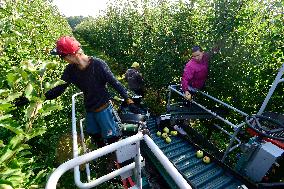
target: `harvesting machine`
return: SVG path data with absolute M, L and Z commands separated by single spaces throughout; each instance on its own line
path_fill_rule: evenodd
M 78 120 L 80 127 L 81 146 L 85 153 L 79 155 L 77 136 L 77 123 L 75 103 L 76 97 L 83 93 L 78 93 L 72 96 L 72 118 L 73 152 L 74 158 L 60 165 L 52 174 L 47 182 L 46 189 L 54 189 L 61 175 L 70 169 L 74 169 L 74 182 L 78 188 L 92 188 L 115 177 L 120 177 L 123 183 L 124 188 L 156 188 L 161 184 L 160 188 L 178 188 L 185 189 L 196 188 L 200 189 L 207 188 L 217 189 L 230 188 L 284 188 L 284 114 L 264 111 L 278 84 L 283 83 L 284 63 L 278 73 L 259 111 L 254 115 L 250 115 L 202 91 L 197 91 L 197 94 L 205 98 L 226 109 L 242 118 L 240 123 L 234 124 L 224 112 L 217 108 L 208 109 L 205 105 L 198 103 L 198 99 L 185 101 L 179 85 L 170 85 L 167 106 L 167 111 L 164 115 L 153 116 L 141 106 L 139 99 L 137 105 L 140 111 L 134 111 L 122 105 L 121 111 L 114 111 L 114 115 L 121 131 L 122 139 L 119 141 L 93 151 L 87 152 L 84 135 L 84 118 Z M 112 172 L 96 179 L 91 178 L 90 163 L 96 159 L 115 151 L 118 168 Z M 222 133 L 220 140 L 228 141 L 221 150 L 212 140 L 212 132 Z M 157 131 L 169 133 L 174 130 L 178 131 L 178 135 L 172 134 L 170 141 L 166 141 L 162 137 L 157 135 Z M 150 178 L 153 173 L 159 175 L 162 181 L 158 181 L 155 187 Z M 86 178 L 84 183 L 81 178 L 80 165 L 85 164 Z M 210 157 L 210 162 L 196 156 L 197 151 L 202 151 L 202 156 Z M 195 126 L 203 120 L 206 124 L 201 127 Z M 202 128 L 207 131 L 207 135 L 202 132 Z M 169 129 L 164 130 L 165 126 Z

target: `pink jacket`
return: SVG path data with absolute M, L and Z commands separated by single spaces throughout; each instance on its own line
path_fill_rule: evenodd
M 191 59 L 186 65 L 184 69 L 184 70 L 181 83 L 182 87 L 182 89 L 184 92 L 188 90 L 188 86 L 190 86 L 194 88 L 200 89 L 205 86 L 204 85 L 208 75 L 208 65 L 209 57 L 208 53 L 204 53 L 204 55 L 201 61 L 199 62 L 198 63 L 195 59 Z

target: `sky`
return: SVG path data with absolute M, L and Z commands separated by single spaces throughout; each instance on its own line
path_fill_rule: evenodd
M 100 14 L 99 13 L 100 10 L 105 10 L 107 7 L 107 2 L 110 0 L 53 0 L 53 4 L 56 5 L 61 13 L 68 17 L 71 16 L 91 16 L 95 17 Z
M 114 0 L 53 0 L 53 4 L 57 6 L 60 12 L 67 17 L 72 16 L 83 16 L 88 17 L 86 16 L 91 16 L 95 17 L 98 16 L 100 11 L 105 10 L 106 10 L 107 6 L 107 3 L 109 3 L 113 1 Z M 176 2 L 179 0 L 171 0 L 171 2 Z M 184 0 L 185 2 L 190 0 Z

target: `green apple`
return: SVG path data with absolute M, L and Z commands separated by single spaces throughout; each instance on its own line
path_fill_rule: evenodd
M 157 137 L 158 135 L 159 137 L 163 134 L 159 131 L 157 131 L 156 135 L 157 133 Z
M 166 126 L 163 130 L 165 133 L 169 133 L 169 130 Z
M 208 156 L 204 156 L 203 161 L 204 163 L 209 164 L 210 162 L 210 158 Z
M 167 133 L 163 133 L 162 136 L 162 138 L 166 139 L 168 136 L 168 134 Z
M 198 158 L 202 158 L 203 156 L 203 151 L 199 150 L 196 152 L 197 159 Z
M 166 143 L 170 143 L 171 141 L 170 137 L 168 137 L 165 139 Z
M 172 131 L 169 133 L 173 136 L 177 136 L 178 132 L 176 131 Z

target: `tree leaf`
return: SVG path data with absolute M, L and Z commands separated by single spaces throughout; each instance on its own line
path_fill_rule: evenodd
M 47 70 L 54 70 L 55 69 L 57 65 L 55 63 L 51 62 L 47 63 L 46 66 Z
M 13 189 L 12 185 L 11 187 L 12 184 L 0 184 L 0 189 Z M 8 180 L 7 182 L 9 182 Z M 11 181 L 10 183 L 12 183 Z M 0 182 L 1 183 L 1 180 Z
M 24 175 L 25 177 L 24 173 L 20 172 L 15 175 L 10 176 L 7 180 L 12 182 L 14 186 L 15 185 L 18 186 L 16 185 L 21 185 L 21 184 L 23 181 Z
M 25 97 L 29 99 L 30 100 L 33 89 L 33 88 L 32 84 L 29 83 L 26 88 L 25 93 Z
M 17 74 L 13 73 L 9 73 L 6 77 L 7 79 L 7 83 L 8 81 L 9 86 L 13 87 L 19 77 L 18 78 Z
M 20 165 L 17 159 L 15 158 L 11 160 L 9 164 L 9 168 L 15 169 L 20 168 Z
M 10 109 L 11 109 L 12 105 L 11 103 L 1 103 L 0 106 L 0 111 L 6 111 Z M 1 121 L 2 117 L 2 115 L 0 118 Z
M 37 183 L 39 182 L 39 180 L 47 175 L 48 175 L 48 171 L 45 169 L 40 171 L 39 171 L 34 179 L 34 182 Z
M 37 103 L 31 103 L 26 110 L 26 115 L 25 115 L 27 119 L 30 119 L 34 114 L 36 109 Z
M 0 121 L 13 117 L 12 116 L 11 114 L 7 114 L 5 115 L 1 115 L 0 117 Z M 1 107 L 0 109 L 1 111 Z
M 58 80 L 58 81 L 53 82 L 50 87 L 51 88 L 53 88 L 59 85 L 63 84 L 67 83 L 66 82 L 62 80 Z
M 0 179 L 0 184 L 3 184 L 12 185 L 12 183 L 6 180 Z M 0 186 L 0 188 L 1 188 L 1 187 Z
M 1 139 L 0 142 L 0 148 L 3 147 L 5 147 L 5 145 L 3 141 Z
M 34 128 L 31 133 L 29 133 L 25 135 L 28 140 L 29 140 L 37 136 L 41 135 L 45 133 L 47 129 L 45 128 Z
M 10 140 L 8 145 L 10 149 L 14 149 L 20 144 L 21 144 L 24 138 L 24 135 L 20 135 L 20 134 L 15 136 Z
M 0 124 L 0 126 L 5 128 L 9 130 L 18 135 L 20 134 L 24 134 L 24 131 L 22 129 L 13 127 L 12 126 Z
M 4 96 L 2 95 L 7 96 L 9 94 L 9 90 L 7 89 L 0 89 L 0 96 Z
M 46 92 L 47 91 L 50 89 L 51 84 L 49 82 L 45 82 L 44 87 Z
M 21 95 L 22 97 L 22 92 L 15 92 L 11 94 L 10 92 L 8 99 L 7 97 L 7 101 L 9 101 L 10 102 L 15 100 L 15 99 L 20 97 Z
M 58 110 L 62 109 L 62 107 L 60 105 L 51 103 L 49 104 L 45 104 L 41 110 L 39 112 L 43 117 L 51 114 L 53 112 L 51 111 Z
M 10 149 L 6 146 L 4 149 L 5 150 L 3 154 L 3 149 L 2 151 L 2 155 L 0 157 L 0 164 L 2 164 L 3 163 L 11 157 L 12 157 L 15 152 L 16 151 L 14 151 Z M 1 170 L 0 175 L 4 173 L 2 172 Z

